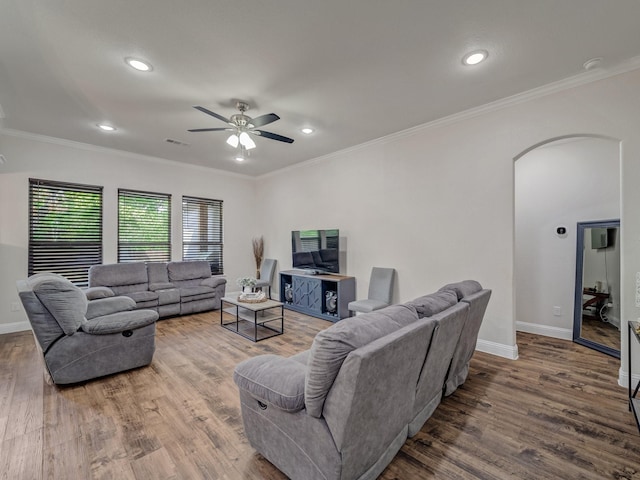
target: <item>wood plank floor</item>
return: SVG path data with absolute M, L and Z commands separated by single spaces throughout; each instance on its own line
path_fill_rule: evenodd
M 47 384 L 31 332 L 0 335 L 0 474 L 2 479 L 281 479 L 286 478 L 249 446 L 243 431 L 237 390 L 231 378 L 234 365 L 243 359 L 263 353 L 292 354 L 309 348 L 314 334 L 330 325 L 324 321 L 286 311 L 285 334 L 256 344 L 220 327 L 218 312 L 165 320 L 158 323 L 157 348 L 152 366 L 63 389 Z M 625 389 L 617 385 L 618 360 L 569 342 L 526 334 L 518 334 L 520 360 L 512 361 L 476 352 L 467 382 L 441 404 L 417 436 L 407 442 L 382 475 L 381 479 L 640 479 L 640 437 L 627 406 Z

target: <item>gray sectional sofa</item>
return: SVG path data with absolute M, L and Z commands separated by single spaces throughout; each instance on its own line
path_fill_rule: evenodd
M 416 434 L 432 414 L 446 394 L 450 394 L 465 381 L 479 330 L 491 293 L 477 282 L 469 280 L 445 286 L 437 292 L 406 303 L 342 320 L 315 336 L 311 349 L 288 358 L 272 355 L 260 355 L 238 364 L 234 372 L 234 379 L 239 388 L 243 421 L 250 444 L 291 479 L 374 479 L 380 474 L 400 449 L 407 438 Z
M 158 312 L 160 318 L 201 312 L 220 308 L 221 300 L 225 293 L 226 279 L 222 276 L 212 276 L 208 261 L 183 261 L 185 262 L 147 263 L 142 262 L 98 265 L 89 268 L 89 288 L 86 294 L 91 298 L 99 298 L 103 296 L 124 295 L 134 300 L 138 309 L 152 309 Z

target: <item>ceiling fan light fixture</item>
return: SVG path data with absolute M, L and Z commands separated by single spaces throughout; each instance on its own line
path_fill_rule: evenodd
M 240 153 L 236 154 L 235 159 L 237 162 L 241 162 L 245 161 L 245 156 L 243 152 L 238 152 Z
M 314 133 L 314 129 L 309 127 L 305 127 L 301 129 L 301 132 L 306 135 L 310 135 L 310 134 Z
M 237 134 L 233 134 L 226 139 L 226 143 L 234 148 L 237 148 L 239 143 L 239 138 Z
M 255 142 L 253 141 L 247 132 L 241 132 L 239 136 L 239 140 L 240 144 L 248 150 L 255 148 L 256 146 Z

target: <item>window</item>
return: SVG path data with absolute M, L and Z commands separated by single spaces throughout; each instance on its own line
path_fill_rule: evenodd
M 28 274 L 51 272 L 62 275 L 78 286 L 88 286 L 88 270 L 90 266 L 102 263 L 102 187 L 75 184 L 34 179 L 29 179 L 29 241 Z
M 206 260 L 210 262 L 212 274 L 223 274 L 223 233 L 222 210 L 223 202 L 219 200 L 213 200 L 201 198 L 183 196 L 182 204 L 183 232 L 183 260 Z
M 139 261 L 162 262 L 168 262 L 171 258 L 171 210 L 170 208 L 172 195 L 119 189 L 118 194 L 118 262 L 122 263 Z

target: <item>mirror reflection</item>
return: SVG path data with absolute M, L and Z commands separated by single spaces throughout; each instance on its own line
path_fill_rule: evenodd
M 576 289 L 574 317 L 574 341 L 581 344 L 616 357 L 620 357 L 620 261 L 619 235 L 619 220 L 593 222 L 579 222 L 577 232 Z

